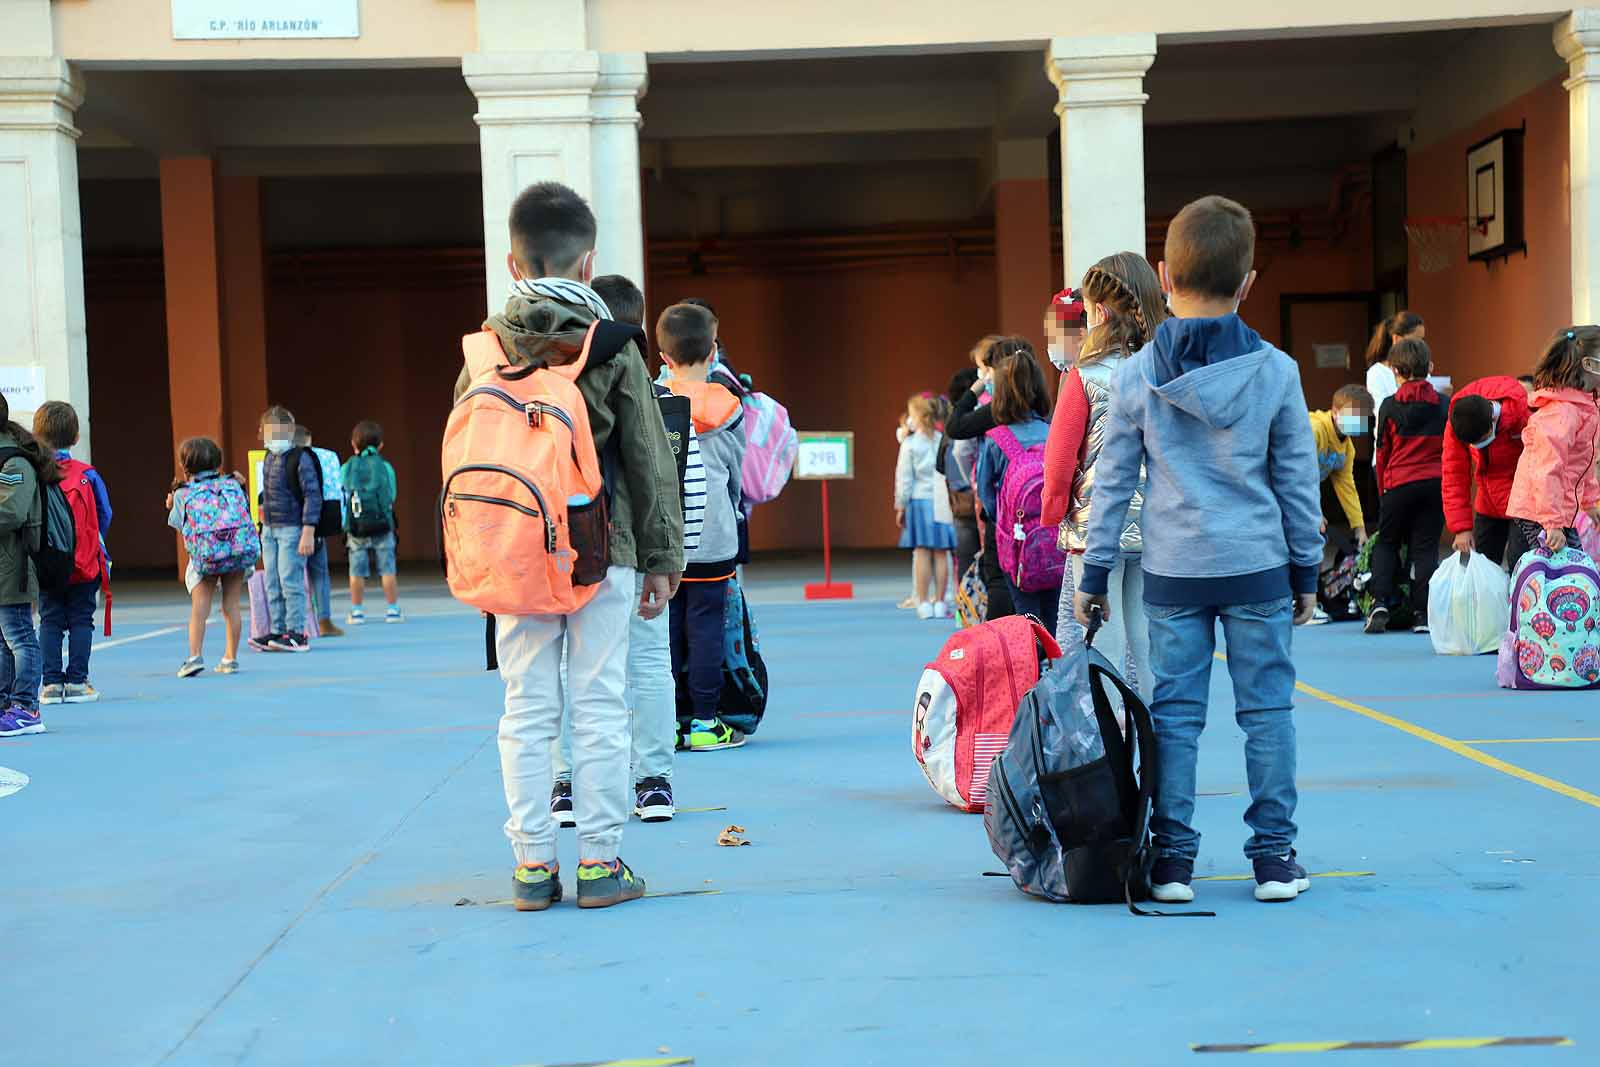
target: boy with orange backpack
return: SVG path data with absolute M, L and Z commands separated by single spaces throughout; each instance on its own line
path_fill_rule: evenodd
M 562 899 L 551 794 L 551 751 L 565 703 L 570 703 L 578 838 L 577 904 L 585 908 L 603 908 L 644 895 L 645 884 L 617 855 L 632 802 L 629 775 L 630 724 L 625 689 L 630 614 L 653 619 L 665 610 L 683 571 L 683 520 L 677 467 L 641 353 L 643 336 L 638 327 L 617 323 L 592 287 L 597 223 L 586 201 L 565 185 L 546 181 L 523 190 L 510 210 L 512 288 L 505 310 L 462 341 L 466 361 L 444 440 L 442 518 L 451 592 L 488 615 L 487 644 L 507 690 L 498 738 L 509 816 L 505 829 L 516 857 L 512 897 L 517 911 L 542 911 Z M 636 600 L 636 572 L 646 575 Z
M 80 430 L 76 409 L 66 402 L 52 401 L 41 405 L 35 413 L 33 430 L 42 447 L 55 456 L 63 477 L 60 485 L 75 518 L 76 543 L 72 576 L 64 591 L 41 590 L 39 606 L 40 622 L 39 632 L 43 653 L 41 704 L 86 703 L 98 701 L 99 694 L 87 676 L 94 632 L 97 595 L 110 575 L 104 540 L 113 516 L 106 485 L 93 466 L 72 458 L 69 450 L 78 443 Z M 62 667 L 62 642 L 65 635 L 68 647 L 67 665 Z

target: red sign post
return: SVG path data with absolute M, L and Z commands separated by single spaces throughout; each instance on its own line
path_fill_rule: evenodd
M 799 443 L 794 476 L 796 480 L 815 480 L 821 482 L 822 521 L 822 539 L 824 559 L 824 579 L 822 583 L 810 583 L 805 586 L 806 600 L 837 600 L 853 598 L 853 586 L 849 583 L 835 583 L 832 578 L 830 514 L 828 481 L 835 479 L 853 479 L 853 432 L 819 433 L 798 433 Z

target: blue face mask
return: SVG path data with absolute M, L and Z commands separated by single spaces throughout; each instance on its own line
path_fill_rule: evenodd
M 1341 415 L 1336 417 L 1336 424 L 1340 432 L 1347 437 L 1364 436 L 1367 431 L 1365 417 L 1360 415 Z

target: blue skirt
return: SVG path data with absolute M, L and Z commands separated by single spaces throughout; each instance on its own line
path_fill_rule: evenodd
M 905 526 L 901 533 L 898 547 L 906 549 L 924 549 L 950 551 L 956 547 L 955 533 L 952 525 L 936 521 L 932 501 L 921 499 L 913 499 L 908 502 L 905 512 Z

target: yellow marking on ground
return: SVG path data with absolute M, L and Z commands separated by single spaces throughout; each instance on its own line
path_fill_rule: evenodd
M 1559 737 L 1555 738 L 1525 738 L 1503 739 L 1484 739 L 1462 740 L 1462 744 L 1474 746 L 1504 744 L 1544 744 L 1567 743 L 1600 742 L 1600 737 Z
M 1373 871 L 1329 871 L 1331 872 L 1311 873 L 1308 877 L 1315 878 L 1350 878 L 1371 877 L 1377 874 Z M 1215 875 L 1194 877 L 1193 881 L 1251 881 L 1254 875 Z

